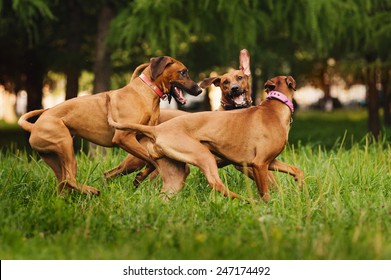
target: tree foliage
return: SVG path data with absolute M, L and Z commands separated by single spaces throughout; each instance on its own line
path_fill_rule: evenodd
M 97 25 L 101 7 L 109 5 L 115 11 L 106 40 L 111 57 L 111 64 L 115 76 L 123 72 L 129 73 L 135 66 L 148 60 L 151 56 L 162 55 L 170 55 L 183 60 L 193 73 L 229 66 L 237 66 L 238 51 L 243 48 L 249 49 L 256 75 L 254 82 L 276 74 L 292 74 L 299 78 L 317 75 L 321 79 L 327 68 L 327 59 L 331 57 L 337 61 L 337 70 L 345 69 L 353 79 L 365 80 L 365 66 L 376 71 L 380 67 L 384 73 L 390 69 L 390 59 L 389 44 L 391 40 L 391 1 L 387 0 L 278 0 L 215 0 L 137 0 L 129 1 L 121 0 L 111 1 L 73 0 L 68 2 L 44 0 L 0 0 L 0 37 L 2 42 L 11 42 L 12 48 L 0 56 L 4 63 L 0 68 L 0 79 L 4 79 L 6 71 L 20 72 L 27 57 L 34 59 L 36 64 L 41 64 L 42 71 L 53 70 L 64 72 L 77 68 L 91 71 L 94 63 L 96 50 Z M 75 2 L 81 19 L 79 25 L 71 27 L 74 10 L 67 8 L 71 2 Z M 0 43 L 1 50 L 7 50 L 6 43 Z M 80 38 L 75 48 L 75 37 Z M 68 47 L 73 40 L 73 49 Z
M 43 18 L 53 20 L 55 17 L 52 12 L 50 6 L 51 1 L 45 0 L 20 0 L 8 1 L 0 0 L 0 31 L 0 35 L 3 35 L 11 30 L 15 30 L 15 23 L 26 30 L 27 33 L 29 46 L 33 45 L 39 38 L 40 31 L 36 22 Z

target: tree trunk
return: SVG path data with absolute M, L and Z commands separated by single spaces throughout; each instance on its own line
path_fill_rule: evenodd
M 110 54 L 107 47 L 106 41 L 107 35 L 111 21 L 114 16 L 114 12 L 112 8 L 109 4 L 105 2 L 104 6 L 101 8 L 98 20 L 97 32 L 96 45 L 96 51 L 94 67 L 94 76 L 93 93 L 97 93 L 109 90 L 110 88 L 110 77 L 111 71 Z
M 36 58 L 36 54 L 33 52 L 27 52 L 25 60 L 25 67 L 24 72 L 21 76 L 21 88 L 27 91 L 27 111 L 30 111 L 42 108 L 42 92 L 44 72 L 43 67 L 40 61 Z
M 81 73 L 79 69 L 67 69 L 66 72 L 67 81 L 66 86 L 66 94 L 65 99 L 67 100 L 72 98 L 77 97 L 79 89 L 79 79 L 80 73 Z
M 75 0 L 68 1 L 69 9 L 69 26 L 67 40 L 67 46 L 69 57 L 69 62 L 66 68 L 65 73 L 67 77 L 66 94 L 65 100 L 70 99 L 76 97 L 78 93 L 79 87 L 79 77 L 81 72 L 79 63 L 81 40 L 80 28 L 81 20 L 81 11 L 80 4 Z
M 96 49 L 95 60 L 93 70 L 94 74 L 93 89 L 93 93 L 98 93 L 110 90 L 111 63 L 110 54 L 108 49 L 106 40 L 110 24 L 114 16 L 114 10 L 112 6 L 105 1 L 103 5 L 100 10 L 98 18 L 97 26 L 96 45 Z M 89 156 L 95 156 L 98 146 L 92 143 L 91 143 L 89 148 Z M 105 150 L 102 150 L 102 153 L 105 153 Z
M 331 95 L 331 78 L 330 74 L 328 70 L 328 65 L 324 63 L 321 74 L 322 76 L 320 77 L 321 81 L 322 88 L 324 92 L 324 96 L 323 101 L 321 105 L 323 110 L 328 111 L 332 111 L 333 109 L 333 101 Z
M 390 126 L 391 126 L 391 89 L 390 85 L 391 79 L 390 80 L 391 73 L 391 69 L 384 68 L 382 72 L 382 82 L 384 97 L 383 107 L 384 109 L 384 121 L 385 125 Z
M 378 93 L 376 87 L 376 72 L 374 67 L 368 67 L 367 74 L 367 98 L 368 104 L 369 126 L 369 131 L 375 138 L 377 140 L 379 136 L 380 132 L 380 123 L 379 108 Z

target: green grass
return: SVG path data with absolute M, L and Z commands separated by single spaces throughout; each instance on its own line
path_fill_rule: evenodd
M 303 144 L 308 144 L 312 146 L 318 146 L 320 145 L 329 149 L 338 147 L 345 136 L 344 148 L 349 148 L 356 143 L 365 140 L 368 128 L 368 115 L 366 110 L 362 109 L 358 109 L 348 110 L 342 109 L 330 112 L 314 111 L 298 111 L 295 115 L 289 137 L 289 142 L 296 145 Z M 386 137 L 386 140 L 391 140 L 391 128 L 383 128 L 383 137 Z
M 290 134 L 300 135 L 301 139 L 292 141 L 278 159 L 302 168 L 306 175 L 305 186 L 300 190 L 293 180 L 285 174 L 276 174 L 278 184 L 271 192 L 272 200 L 268 203 L 247 204 L 237 200 L 232 201 L 210 190 L 203 175 L 193 167 L 184 190 L 168 203 L 161 202 L 158 195 L 161 184 L 160 179 L 144 182 L 136 191 L 131 185 L 134 174 L 105 183 L 102 177 L 103 172 L 121 161 L 125 155 L 122 151 L 111 150 L 105 154 L 99 152 L 91 159 L 81 152 L 78 156 L 78 181 L 97 187 L 101 190 L 101 197 L 87 197 L 76 192 L 62 197 L 56 196 L 56 182 L 51 170 L 37 157 L 23 152 L 12 152 L 11 148 L 0 156 L 0 259 L 391 259 L 391 147 L 386 139 L 376 143 L 367 137 L 358 136 L 360 132 L 339 131 L 336 127 L 345 120 L 342 113 L 334 128 L 328 128 L 326 115 L 309 112 L 298 114 Z M 257 197 L 255 184 L 230 167 L 220 170 L 221 179 L 234 191 L 246 197 Z M 318 146 L 322 139 L 312 137 L 324 131 L 326 146 Z M 354 115 L 361 121 L 360 112 L 348 113 Z

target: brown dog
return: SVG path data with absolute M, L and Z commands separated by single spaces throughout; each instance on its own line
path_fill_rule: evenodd
M 136 132 L 117 131 L 110 127 L 107 121 L 106 95 L 111 97 L 111 103 L 113 110 L 113 117 L 122 122 L 150 125 L 156 125 L 159 115 L 159 106 L 160 98 L 173 96 L 179 103 L 185 103 L 187 99 L 183 98 L 183 90 L 193 95 L 199 95 L 203 90 L 189 77 L 187 68 L 180 62 L 168 56 L 164 56 L 151 59 L 150 63 L 138 78 L 133 80 L 123 88 L 116 90 L 88 96 L 80 97 L 68 100 L 48 110 L 38 110 L 27 113 L 21 117 L 18 123 L 25 130 L 31 132 L 29 141 L 32 148 L 36 150 L 42 158 L 53 170 L 59 183 L 57 192 L 61 193 L 64 187 L 76 189 L 84 193 L 100 194 L 98 190 L 92 187 L 76 183 L 76 161 L 73 148 L 72 136 L 77 135 L 96 144 L 107 147 L 118 146 L 130 153 L 145 160 L 149 160 L 146 149 L 136 140 Z M 27 121 L 30 117 L 40 116 L 34 124 Z
M 267 202 L 270 198 L 268 187 L 267 170 L 276 170 L 290 174 L 301 184 L 305 174 L 299 169 L 281 162 L 275 159 L 281 152 L 287 143 L 293 111 L 292 97 L 297 84 L 291 76 L 279 76 L 265 82 L 265 88 L 268 93 L 268 99 L 258 106 L 240 110 L 220 112 L 204 112 L 190 114 L 178 117 L 157 126 L 148 126 L 136 124 L 122 124 L 114 121 L 111 114 L 110 106 L 110 96 L 107 97 L 109 124 L 117 129 L 139 131 L 152 139 L 147 147 L 149 155 L 153 159 L 163 178 L 163 186 L 162 191 L 171 195 L 179 191 L 183 186 L 185 175 L 179 176 L 173 181 L 171 178 L 174 170 L 180 171 L 184 168 L 182 162 L 198 166 L 206 177 L 210 186 L 227 196 L 234 198 L 239 197 L 236 193 L 231 192 L 223 183 L 219 177 L 218 170 L 214 154 L 237 165 L 252 167 L 256 184 L 260 195 Z M 161 168 L 168 165 L 173 167 L 169 169 Z
M 240 69 L 232 71 L 221 76 L 213 77 L 204 79 L 202 83 L 200 84 L 201 88 L 207 88 L 213 83 L 215 87 L 220 87 L 222 94 L 219 111 L 230 110 L 250 107 L 252 103 L 250 84 L 251 75 L 250 66 L 250 57 L 248 51 L 244 48 L 240 53 Z
M 216 87 L 220 87 L 222 93 L 220 110 L 230 110 L 250 107 L 252 103 L 250 85 L 251 72 L 250 69 L 250 57 L 249 52 L 245 49 L 240 51 L 239 62 L 240 65 L 239 70 L 234 70 L 221 76 L 206 79 L 200 84 L 201 88 L 205 88 L 209 86 L 213 83 Z M 130 154 L 119 165 L 105 173 L 105 179 L 112 179 L 119 176 L 129 174 L 144 167 L 146 162 Z M 178 116 L 190 113 L 179 110 L 162 109 L 158 121 L 159 124 Z M 133 182 L 134 186 L 138 186 L 154 169 L 154 166 L 150 166 L 145 170 L 138 174 Z M 144 138 L 138 139 L 141 143 L 146 142 Z M 220 161 L 221 166 L 229 164 Z M 274 179 L 273 174 L 270 175 L 273 181 Z M 132 77 L 137 73 L 137 68 Z M 155 171 L 154 176 L 157 175 Z

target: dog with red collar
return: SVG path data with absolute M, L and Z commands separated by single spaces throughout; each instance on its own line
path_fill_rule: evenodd
M 251 78 L 250 61 L 250 54 L 246 49 L 240 50 L 239 61 L 240 66 L 238 70 L 234 70 L 220 76 L 204 79 L 199 86 L 202 88 L 206 88 L 212 84 L 220 88 L 222 93 L 220 111 L 247 108 L 252 105 L 251 92 L 251 86 L 250 82 Z M 112 179 L 116 177 L 129 174 L 141 169 L 146 165 L 146 162 L 130 154 L 129 154 L 124 161 L 112 169 L 105 172 L 105 179 Z M 161 109 L 158 123 L 162 123 L 173 118 L 190 113 L 179 110 Z M 133 183 L 137 187 L 154 169 L 151 165 L 150 168 L 145 170 L 137 175 Z M 137 77 L 139 69 L 138 67 L 132 76 L 132 80 Z M 271 181 L 274 182 L 274 178 L 272 174 L 270 174 Z M 140 143 L 144 141 L 143 139 L 139 139 Z M 156 171 L 152 177 L 156 176 Z M 221 163 L 222 167 L 225 164 Z
M 31 133 L 29 141 L 32 148 L 38 152 L 41 157 L 53 170 L 58 180 L 58 194 L 64 189 L 75 189 L 87 194 L 99 195 L 99 190 L 93 187 L 76 182 L 77 165 L 73 145 L 73 136 L 78 136 L 98 145 L 109 147 L 117 146 L 134 155 L 146 161 L 150 160 L 146 150 L 137 140 L 137 133 L 133 131 L 122 131 L 114 130 L 107 122 L 106 96 L 111 97 L 112 114 L 117 120 L 148 125 L 156 125 L 160 112 L 160 99 L 166 95 L 172 96 L 180 102 L 185 103 L 184 92 L 194 95 L 199 95 L 203 90 L 188 76 L 188 70 L 182 62 L 167 56 L 152 58 L 145 68 L 141 77 L 131 80 L 129 84 L 119 89 L 87 96 L 78 97 L 66 101 L 52 108 L 32 111 L 21 116 L 18 123 L 23 129 Z M 28 120 L 34 117 L 39 117 L 35 124 Z

